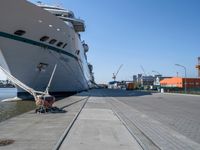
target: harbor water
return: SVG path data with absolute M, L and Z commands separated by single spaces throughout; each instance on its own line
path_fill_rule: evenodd
M 0 101 L 4 99 L 15 97 L 16 97 L 17 93 L 17 89 L 15 88 L 0 88 Z
M 35 108 L 35 104 L 34 101 L 28 101 L 30 100 L 24 101 L 7 102 L 2 102 L 3 99 L 12 98 L 16 96 L 16 89 L 14 88 L 0 88 L 0 122 L 1 122 L 12 117 L 19 115 L 26 112 L 34 109 Z

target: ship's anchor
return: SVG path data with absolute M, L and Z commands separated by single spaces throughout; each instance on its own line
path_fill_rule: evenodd
M 54 68 L 49 81 L 46 90 L 44 92 L 40 91 L 37 91 L 31 88 L 20 81 L 12 75 L 6 70 L 5 70 L 1 65 L 0 68 L 11 81 L 15 84 L 29 93 L 33 96 L 37 107 L 36 110 L 36 114 L 37 112 L 41 113 L 50 112 L 54 113 L 59 112 L 65 112 L 65 111 L 56 107 L 53 107 L 53 105 L 55 101 L 55 97 L 49 94 L 49 91 L 51 83 L 57 67 L 57 63 Z

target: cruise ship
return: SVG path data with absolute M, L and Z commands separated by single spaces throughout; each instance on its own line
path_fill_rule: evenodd
M 34 4 L 25 0 L 16 0 L 15 2 L 12 0 L 0 0 L 0 65 L 20 81 L 32 88 L 39 91 L 44 91 L 46 88 L 55 65 L 57 64 L 57 68 L 54 75 L 51 85 L 50 90 L 51 93 L 60 94 L 64 94 L 86 90 L 93 87 L 94 79 L 92 70 L 93 66 L 87 62 L 87 53 L 89 49 L 88 45 L 81 39 L 81 35 L 80 33 L 85 31 L 85 24 L 83 20 L 76 18 L 73 12 L 60 7 L 47 5 L 41 3 Z M 17 88 L 18 97 L 26 93 L 24 90 L 18 87 Z

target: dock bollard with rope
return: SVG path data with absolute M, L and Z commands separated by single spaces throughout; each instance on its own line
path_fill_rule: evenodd
M 57 107 L 53 106 L 53 105 L 55 101 L 55 97 L 49 94 L 49 91 L 52 80 L 55 73 L 56 67 L 57 69 L 57 64 L 56 64 L 51 75 L 51 77 L 48 84 L 46 89 L 45 92 L 39 91 L 37 91 L 31 88 L 20 81 L 12 75 L 6 70 L 1 66 L 0 67 L 0 68 L 5 74 L 8 78 L 10 80 L 19 87 L 23 89 L 32 95 L 34 98 L 36 106 L 36 108 L 35 112 L 38 113 L 62 113 L 66 112 L 66 111 Z

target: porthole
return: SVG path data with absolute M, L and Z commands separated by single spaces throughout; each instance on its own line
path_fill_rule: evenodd
M 53 39 L 49 41 L 50 44 L 54 44 L 58 41 L 55 39 Z
M 66 42 L 63 46 L 64 49 L 67 45 L 67 44 Z
M 23 30 L 18 30 L 13 33 L 16 35 L 21 36 L 25 34 L 27 32 Z
M 80 52 L 80 51 L 81 50 L 76 50 L 75 54 L 76 53 L 78 56 Z
M 48 36 L 44 36 L 40 38 L 40 42 L 41 40 L 43 42 L 48 40 L 50 38 Z
M 63 45 L 63 42 L 58 42 L 57 46 L 60 47 Z

